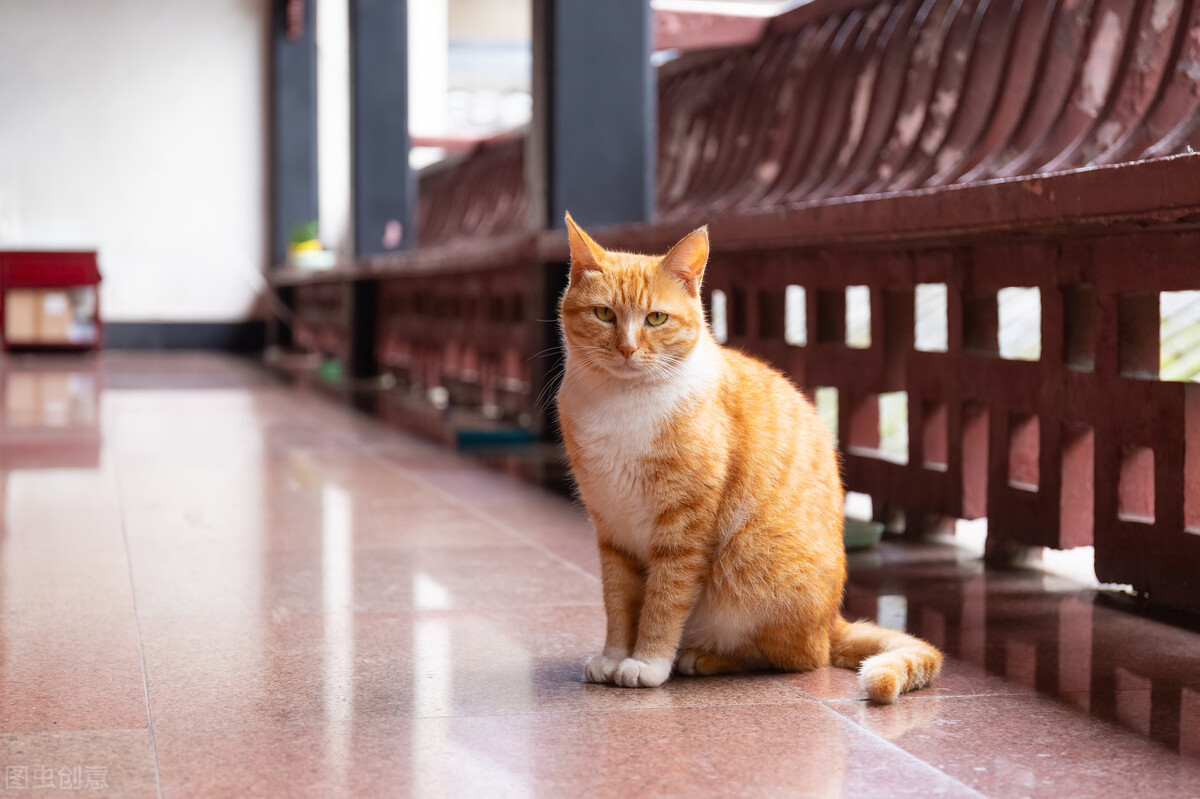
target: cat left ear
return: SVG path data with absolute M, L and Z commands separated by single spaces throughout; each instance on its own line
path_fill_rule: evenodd
M 707 226 L 703 226 L 689 234 L 674 245 L 661 262 L 660 268 L 668 271 L 684 283 L 690 294 L 697 296 L 709 255 L 709 243 Z
M 570 276 L 572 281 L 585 271 L 593 270 L 600 271 L 600 260 L 606 251 L 576 224 L 568 211 L 565 216 L 569 240 L 571 256 L 571 269 Z

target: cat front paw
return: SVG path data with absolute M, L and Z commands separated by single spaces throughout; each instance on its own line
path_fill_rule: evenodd
M 617 685 L 628 688 L 647 687 L 656 687 L 664 683 L 670 675 L 673 660 L 666 658 L 652 658 L 646 661 L 631 657 L 623 660 L 616 669 L 613 680 Z
M 622 661 L 626 659 L 624 655 L 611 655 L 606 653 L 591 657 L 585 665 L 585 681 L 593 683 L 609 683 L 613 682 L 614 675 Z

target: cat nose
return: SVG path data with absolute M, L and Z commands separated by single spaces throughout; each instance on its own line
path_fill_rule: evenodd
M 618 350 L 624 355 L 626 359 L 629 359 L 638 348 L 636 344 L 630 343 L 623 343 L 618 346 Z

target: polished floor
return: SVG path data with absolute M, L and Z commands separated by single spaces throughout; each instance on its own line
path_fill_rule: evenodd
M 287 387 L 250 362 L 212 355 L 114 355 L 98 359 L 12 358 L 0 363 L 0 762 L 4 796 L 665 796 L 1195 796 L 1200 794 L 1200 633 L 1142 617 L 1069 580 L 1033 572 L 991 572 L 953 546 L 888 544 L 855 556 L 846 610 L 923 634 L 950 653 L 941 681 L 886 708 L 868 705 L 850 672 L 830 669 L 802 675 L 765 674 L 673 680 L 662 688 L 636 691 L 583 684 L 582 665 L 604 636 L 597 563 L 587 522 L 569 500 L 372 421 L 312 392 Z

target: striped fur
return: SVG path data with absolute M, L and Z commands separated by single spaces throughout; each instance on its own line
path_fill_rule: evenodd
M 765 668 L 801 671 L 830 665 L 857 668 L 870 698 L 891 703 L 902 692 L 929 684 L 940 668 L 941 653 L 920 639 L 865 623 L 844 622 L 839 611 L 846 575 L 842 533 L 842 492 L 835 450 L 812 405 L 779 373 L 756 360 L 716 344 L 705 322 L 698 290 L 709 252 L 706 229 L 693 232 L 662 257 L 607 252 L 568 218 L 572 257 L 571 282 L 560 303 L 560 319 L 567 351 L 567 369 L 558 397 L 560 423 L 576 481 L 597 533 L 608 622 L 605 647 L 584 669 L 587 680 L 633 687 L 661 685 L 671 673 L 702 674 Z

